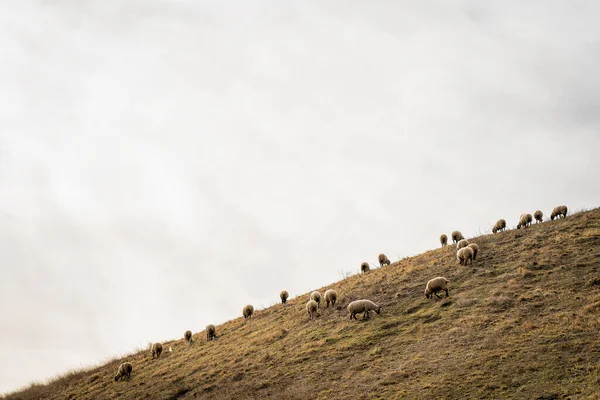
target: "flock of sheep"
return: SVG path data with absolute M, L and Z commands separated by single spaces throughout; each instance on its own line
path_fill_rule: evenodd
M 475 260 L 479 251 L 479 246 L 466 240 L 460 231 L 454 231 L 451 235 L 452 241 L 456 244 L 457 250 L 456 257 L 460 265 L 467 265 Z M 380 314 L 382 308 L 369 299 L 353 300 L 347 307 L 351 319 L 357 319 L 357 314 L 363 313 L 363 319 L 368 319 L 370 310 Z M 449 280 L 444 277 L 437 277 L 428 281 L 425 288 L 424 294 L 427 299 L 437 297 L 439 292 L 445 292 L 447 298 L 449 296 L 448 287 Z M 306 309 L 309 320 L 318 317 L 318 310 L 321 304 L 322 298 L 320 291 L 313 291 L 306 305 Z M 537 210 L 532 214 L 522 214 L 519 218 L 517 229 L 529 227 L 534 219 L 539 223 L 543 222 L 543 214 L 541 210 Z M 119 367 L 113 380 L 129 379 L 134 366 L 129 362 L 124 362 Z M 338 296 L 337 290 L 329 289 L 323 295 L 327 307 L 335 306 Z M 566 218 L 568 210 L 566 206 L 562 205 L 554 208 L 549 219 Z M 153 359 L 160 357 L 163 347 L 161 343 L 154 343 L 151 347 L 151 355 Z M 492 228 L 492 234 L 506 230 L 506 223 L 505 219 L 499 219 Z M 207 341 L 217 338 L 216 327 L 210 323 L 206 328 Z M 242 313 L 244 319 L 251 318 L 254 312 L 254 307 L 249 304 L 243 308 Z M 378 259 L 380 267 L 391 265 L 390 261 L 385 254 L 379 254 Z M 193 343 L 192 332 L 188 329 L 184 335 L 185 341 L 189 344 Z M 371 269 L 367 261 L 360 264 L 361 273 L 366 273 Z M 286 304 L 289 294 L 285 290 L 280 293 L 281 304 Z M 439 237 L 442 248 L 448 245 L 448 236 L 443 234 Z

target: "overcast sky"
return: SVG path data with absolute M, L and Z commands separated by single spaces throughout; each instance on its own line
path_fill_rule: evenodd
M 282 288 L 294 296 L 341 279 L 341 271 L 358 272 L 361 261 L 375 262 L 378 252 L 385 252 L 392 261 L 438 247 L 438 235 L 460 229 L 467 237 L 488 229 L 502 217 L 513 227 L 521 213 L 542 209 L 547 216 L 560 203 L 575 209 L 600 206 L 600 23 L 600 3 L 593 1 L 370 1 L 223 1 L 127 0 L 67 1 L 0 0 L 0 349 L 0 392 L 13 390 L 32 381 L 42 381 L 68 369 L 87 366 L 156 341 L 180 338 L 185 330 L 200 331 L 207 325 L 238 317 L 247 302 L 259 308 L 275 303 Z

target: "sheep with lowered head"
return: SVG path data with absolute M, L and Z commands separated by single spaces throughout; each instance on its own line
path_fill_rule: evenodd
M 529 227 L 531 224 L 533 220 L 533 218 L 531 214 L 527 213 L 526 214 L 522 214 L 519 219 L 519 222 L 517 226 L 517 229 L 520 229 L 522 227 Z
M 454 243 L 458 243 L 460 240 L 465 239 L 460 231 L 453 231 L 451 235 L 452 239 Z
M 318 303 L 314 300 L 310 299 L 312 300 L 307 301 L 306 308 L 308 315 L 309 320 L 313 319 L 313 317 L 317 317 L 318 315 L 317 311 L 318 309 Z
M 479 246 L 478 245 L 474 243 L 470 243 L 467 247 L 471 248 L 473 251 L 473 260 L 475 260 L 477 256 L 479 250 Z
M 387 265 L 389 266 L 391 263 L 390 261 L 385 254 L 382 253 L 378 255 L 378 260 L 380 264 L 380 267 L 384 267 L 382 266 Z
M 289 296 L 288 292 L 284 290 L 280 293 L 280 297 L 282 304 L 284 304 L 286 303 Z
M 334 307 L 337 300 L 338 294 L 337 296 L 337 291 L 333 289 L 328 289 L 325 293 L 324 295 L 326 303 L 326 307 L 329 307 L 330 302 L 333 308 Z
M 439 239 L 442 247 L 446 246 L 448 241 L 448 239 L 447 235 L 443 234 L 442 234 Z
M 217 338 L 215 325 L 211 324 L 208 324 L 205 329 L 207 337 L 207 341 L 209 341 Z
M 543 221 L 543 212 L 540 210 L 536 210 L 533 215 L 534 218 L 536 222 L 536 224 L 538 223 L 542 223 Z
M 567 208 L 565 205 L 561 205 L 554 208 L 550 216 L 551 220 L 554 220 L 554 218 L 560 218 L 558 217 L 566 218 L 568 209 Z
M 447 297 L 449 297 L 448 288 L 447 284 L 450 282 L 446 278 L 442 277 L 437 277 L 432 279 L 427 282 L 424 294 L 426 298 L 433 298 L 433 294 L 434 295 L 439 298 L 441 297 L 436 294 L 441 291 L 445 291 Z
M 254 311 L 254 307 L 252 305 L 248 304 L 243 309 L 243 315 L 244 319 L 247 319 L 252 317 Z
M 464 239 L 461 239 L 457 244 L 457 249 L 460 249 L 467 246 L 469 244 L 468 240 Z
M 467 265 L 469 260 L 470 260 L 472 265 L 473 257 L 473 249 L 469 247 L 465 247 L 460 249 L 457 251 L 457 259 L 461 265 Z
M 191 330 L 187 330 L 184 334 L 184 338 L 187 343 L 189 344 L 193 343 L 192 334 Z
M 504 231 L 506 228 L 506 220 L 502 219 L 501 219 L 497 221 L 492 229 L 492 233 L 496 233 L 502 231 Z
M 363 320 L 369 318 L 369 312 L 374 311 L 379 315 L 381 311 L 381 307 L 371 301 L 366 299 L 356 300 L 350 303 L 347 308 L 350 313 L 350 319 L 359 319 L 355 316 L 359 313 L 363 312 Z
M 163 348 L 162 344 L 157 342 L 152 345 L 151 350 L 152 358 L 159 358 L 162 352 Z
M 126 378 L 129 379 L 133 368 L 132 364 L 129 362 L 123 362 L 118 368 L 117 374 L 115 375 L 114 380 L 115 382 Z
M 368 272 L 370 269 L 370 267 L 368 263 L 367 262 L 363 262 L 360 267 L 361 268 L 361 272 L 364 273 Z
M 322 297 L 319 291 L 313 291 L 310 296 L 310 300 L 314 300 L 317 304 L 319 308 Z

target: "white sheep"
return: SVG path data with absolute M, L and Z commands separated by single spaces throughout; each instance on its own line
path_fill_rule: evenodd
M 473 251 L 473 260 L 475 260 L 477 256 L 479 250 L 479 246 L 478 245 L 474 243 L 470 243 L 467 247 L 471 248 Z
M 457 259 L 461 265 L 467 265 L 469 260 L 470 260 L 472 265 L 473 257 L 473 249 L 469 247 L 465 247 L 460 249 L 457 251 Z
M 502 219 L 501 219 L 497 221 L 492 229 L 492 233 L 496 233 L 502 231 L 504 231 L 506 228 L 506 220 Z
M 442 277 L 437 277 L 428 281 L 424 293 L 426 298 L 433 298 L 433 294 L 434 295 L 439 298 L 441 297 L 436 294 L 441 291 L 445 291 L 447 297 L 449 297 L 448 289 L 447 284 L 450 282 L 446 278 Z
M 460 231 L 453 231 L 451 235 L 452 239 L 454 243 L 458 243 L 460 240 L 465 239 Z
M 385 254 L 382 253 L 378 255 L 378 260 L 380 264 L 380 267 L 384 267 L 382 266 L 387 265 L 389 266 L 391 263 L 390 261 Z
M 446 234 L 442 234 L 440 237 L 440 242 L 442 247 L 446 246 L 448 241 L 448 238 Z
M 381 307 L 371 301 L 366 299 L 356 300 L 350 303 L 347 308 L 350 313 L 350 319 L 354 319 L 357 320 L 356 314 L 363 312 L 363 319 L 369 318 L 369 312 L 374 311 L 379 315 L 381 311 Z
M 213 340 L 213 339 L 217 338 L 215 325 L 211 324 L 208 324 L 205 329 L 207 337 L 207 341 Z
M 280 293 L 280 297 L 282 304 L 284 304 L 286 303 L 289 296 L 288 292 L 284 290 Z
M 247 319 L 252 317 L 254 311 L 254 307 L 252 305 L 248 304 L 243 309 L 243 315 L 244 319 Z
M 318 305 L 316 301 L 314 300 L 309 300 L 306 305 L 306 308 L 308 315 L 309 320 L 313 318 L 314 317 L 318 316 L 317 309 L 318 311 Z
M 519 219 L 519 222 L 517 226 L 517 229 L 520 229 L 522 227 L 529 227 L 531 224 L 533 220 L 533 218 L 531 214 L 527 213 L 526 214 L 522 214 Z
M 542 223 L 543 221 L 543 212 L 540 210 L 536 210 L 533 215 L 535 220 L 536 220 L 536 224 L 538 223 Z
M 184 334 L 184 338 L 187 343 L 189 344 L 193 343 L 192 334 L 191 330 L 187 330 Z
M 457 244 L 457 249 L 460 249 L 465 247 L 468 246 L 469 243 L 468 240 L 464 239 L 461 239 Z
M 310 300 L 314 300 L 318 305 L 319 308 L 322 297 L 319 291 L 313 291 L 310 296 Z
M 551 214 L 551 220 L 554 220 L 554 218 L 560 218 L 558 217 L 566 218 L 568 209 L 567 208 L 565 205 L 561 205 L 554 208 Z
M 161 343 L 154 343 L 151 348 L 152 359 L 156 358 L 158 359 L 162 353 L 163 347 Z
M 326 303 L 326 307 L 329 307 L 330 302 L 333 308 L 334 307 L 337 300 L 338 294 L 337 296 L 337 291 L 333 289 L 328 289 L 325 293 L 324 295 Z
M 121 380 L 125 378 L 130 379 L 131 371 L 132 373 L 133 368 L 132 364 L 129 362 L 123 362 L 118 368 L 117 374 L 115 375 L 114 380 L 115 382 Z
M 366 262 L 362 262 L 360 268 L 361 268 L 361 272 L 364 273 L 368 272 L 370 269 L 370 267 L 368 263 Z

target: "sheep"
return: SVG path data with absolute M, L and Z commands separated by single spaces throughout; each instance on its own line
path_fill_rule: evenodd
M 282 304 L 284 304 L 286 303 L 289 296 L 288 292 L 284 290 L 280 293 L 280 297 Z
M 543 221 L 543 212 L 540 210 L 536 210 L 533 215 L 534 219 L 536 220 L 536 224 L 538 223 L 542 223 Z
M 162 353 L 163 347 L 161 343 L 154 343 L 151 348 L 152 359 L 156 358 L 158 359 Z
M 243 309 L 243 315 L 244 319 L 247 319 L 252 317 L 254 311 L 254 307 L 252 305 L 248 304 Z
M 465 239 L 460 231 L 453 231 L 451 235 L 453 242 L 456 243 L 463 239 Z
M 363 312 L 363 320 L 369 318 L 369 311 L 375 311 L 378 315 L 381 311 L 381 307 L 371 301 L 366 299 L 356 300 L 350 303 L 347 308 L 350 313 L 350 319 L 353 319 L 357 320 L 356 314 Z
M 502 219 L 501 219 L 497 221 L 492 229 L 492 233 L 494 233 L 494 234 L 498 232 L 503 231 L 506 229 L 506 220 Z
M 439 239 L 441 244 L 441 247 L 443 247 L 447 245 L 448 239 L 447 235 L 443 234 L 442 234 Z
M 133 368 L 132 364 L 129 362 L 123 362 L 118 368 L 117 374 L 115 375 L 114 380 L 115 382 L 121 380 L 125 378 L 130 379 L 131 371 L 132 373 Z
M 317 304 L 319 308 L 322 296 L 321 295 L 318 291 L 313 291 L 310 296 L 310 300 L 314 300 Z
M 318 304 L 314 299 L 313 301 L 312 299 L 308 301 L 306 305 L 306 308 L 308 315 L 309 320 L 313 318 L 314 317 L 318 316 L 317 310 L 318 308 Z
M 470 259 L 472 265 L 473 257 L 473 249 L 469 247 L 465 247 L 460 249 L 457 251 L 457 259 L 461 265 L 467 265 L 467 264 Z
M 380 264 L 380 267 L 384 267 L 382 266 L 387 265 L 389 266 L 391 263 L 390 261 L 385 254 L 382 253 L 378 255 L 378 260 Z
M 187 330 L 184 334 L 184 338 L 187 343 L 189 344 L 193 343 L 192 334 L 191 330 Z
M 329 307 L 330 302 L 333 308 L 334 307 L 337 300 L 338 294 L 337 296 L 337 291 L 333 289 L 328 289 L 325 293 L 324 295 L 326 303 L 326 307 Z
M 442 277 L 437 277 L 428 281 L 424 293 L 426 298 L 433 298 L 433 294 L 434 295 L 439 298 L 441 297 L 436 294 L 441 291 L 445 291 L 447 297 L 449 297 L 448 289 L 447 284 L 450 282 L 446 278 Z
M 517 226 L 517 229 L 520 229 L 522 227 L 526 227 L 530 226 L 533 220 L 533 219 L 532 215 L 527 213 L 528 214 L 522 214 L 519 219 L 519 222 Z
M 558 218 L 562 216 L 562 218 L 566 218 L 568 209 L 567 208 L 565 205 L 561 205 L 554 208 L 551 214 L 551 220 L 554 220 L 554 218 Z
M 457 244 L 457 249 L 460 249 L 465 247 L 469 244 L 468 240 L 464 239 L 461 239 Z
M 467 247 L 471 248 L 473 251 L 473 260 L 475 260 L 477 256 L 479 250 L 479 246 L 478 245 L 474 243 L 470 243 Z
M 364 273 L 368 272 L 370 269 L 370 267 L 368 263 L 367 262 L 363 262 L 360 267 L 361 268 L 361 272 Z
M 205 329 L 207 337 L 207 341 L 217 338 L 215 326 L 212 324 L 208 324 Z

